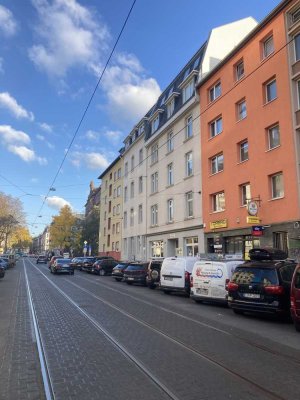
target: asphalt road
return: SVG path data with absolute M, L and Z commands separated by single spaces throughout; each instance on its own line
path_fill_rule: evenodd
M 52 275 L 45 264 L 35 264 L 35 260 L 23 259 L 0 283 L 0 301 L 6 278 L 15 277 L 15 306 L 11 305 L 10 311 L 13 315 L 3 332 L 13 331 L 12 320 L 16 338 L 8 340 L 9 345 L 0 345 L 0 354 L 7 354 L 0 357 L 0 399 L 102 399 L 150 400 L 165 399 L 195 400 L 206 399 L 216 400 L 233 399 L 243 400 L 254 399 L 299 399 L 300 336 L 289 323 L 249 316 L 237 316 L 228 308 L 206 304 L 197 304 L 182 295 L 166 295 L 162 292 L 135 285 L 129 286 L 108 276 L 100 277 L 77 271 L 74 276 L 64 275 Z M 16 360 L 8 356 L 11 352 L 19 354 Z M 16 367 L 19 373 L 14 372 Z

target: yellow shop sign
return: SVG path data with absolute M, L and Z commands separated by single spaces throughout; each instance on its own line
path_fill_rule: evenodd
M 222 219 L 224 220 L 213 221 L 215 222 L 210 222 L 210 229 L 214 229 L 227 228 L 228 224 L 228 220 L 226 219 Z
M 260 218 L 255 216 L 247 216 L 247 220 L 246 220 L 248 224 L 259 224 L 260 222 Z

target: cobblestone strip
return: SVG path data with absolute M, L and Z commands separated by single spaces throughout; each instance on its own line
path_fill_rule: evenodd
M 44 400 L 45 398 L 36 345 L 33 334 L 32 327 L 32 322 L 29 308 L 28 299 L 25 282 L 24 272 L 20 270 L 20 279 L 17 294 L 15 311 L 12 316 L 8 333 L 7 346 L 4 354 L 0 371 L 0 400 Z M 17 268 L 22 268 L 19 264 Z

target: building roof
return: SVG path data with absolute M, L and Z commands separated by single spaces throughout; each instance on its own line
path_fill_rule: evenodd
M 102 179 L 117 163 L 122 157 L 122 154 L 120 154 L 105 170 L 98 178 L 98 179 Z

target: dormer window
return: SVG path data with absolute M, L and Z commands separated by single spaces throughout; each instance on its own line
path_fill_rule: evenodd
M 179 86 L 178 85 L 179 89 L 182 89 L 182 96 L 183 104 L 193 96 L 195 87 L 195 81 L 194 77 L 197 76 L 198 72 L 196 70 L 192 70 L 186 77 L 186 73 L 183 80 Z
M 159 124 L 159 115 L 157 115 L 154 119 L 151 124 L 151 133 L 155 133 L 153 132 L 157 131 Z
M 173 98 L 167 105 L 167 116 L 169 119 L 172 115 L 174 111 L 175 103 L 175 99 Z

